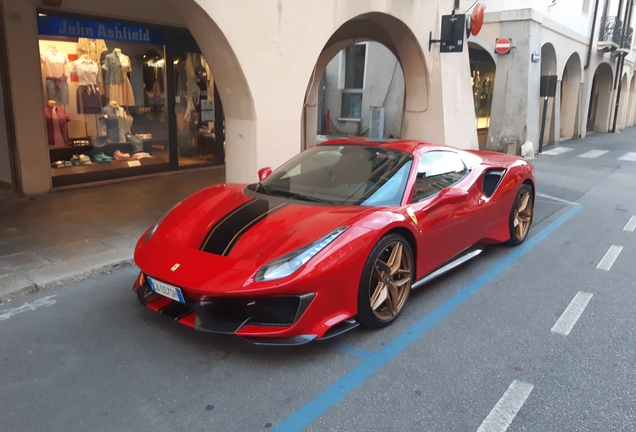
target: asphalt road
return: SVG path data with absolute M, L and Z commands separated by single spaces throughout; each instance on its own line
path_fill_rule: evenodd
M 535 431 L 636 431 L 636 333 L 636 233 L 629 230 L 629 221 L 636 212 L 636 161 L 617 159 L 636 150 L 636 129 L 613 135 L 595 134 L 582 141 L 568 141 L 560 146 L 573 149 L 558 155 L 543 154 L 535 161 L 539 193 L 531 236 L 522 247 L 492 246 L 470 263 L 414 292 L 398 322 L 380 331 L 357 329 L 333 340 L 291 348 L 257 347 L 236 338 L 197 333 L 141 306 L 130 290 L 137 270 L 126 268 L 76 284 L 20 298 L 0 306 L 0 431 L 256 431 L 275 430 L 344 431 Z M 608 151 L 594 158 L 577 157 L 591 150 Z

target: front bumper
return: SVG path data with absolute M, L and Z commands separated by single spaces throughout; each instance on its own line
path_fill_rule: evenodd
M 273 327 L 283 330 L 293 326 L 300 318 L 315 297 L 313 293 L 297 295 L 258 297 L 232 297 L 210 296 L 198 301 L 189 297 L 183 292 L 184 304 L 153 292 L 143 272 L 141 272 L 133 288 L 140 302 L 156 312 L 169 316 L 179 323 L 197 330 L 221 334 L 237 334 L 245 325 L 262 327 L 265 333 Z M 267 337 L 263 338 L 245 337 L 250 342 L 263 345 L 298 345 L 310 342 L 316 338 L 317 334 L 304 334 L 288 337 Z

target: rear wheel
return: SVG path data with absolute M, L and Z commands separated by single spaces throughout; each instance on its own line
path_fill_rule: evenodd
M 523 184 L 519 189 L 511 211 L 509 222 L 510 238 L 509 244 L 519 245 L 526 239 L 531 225 L 534 212 L 534 199 L 532 187 L 527 184 Z
M 358 314 L 356 318 L 362 325 L 371 328 L 383 328 L 395 320 L 402 310 L 411 290 L 411 286 L 414 275 L 413 254 L 410 246 L 404 238 L 397 234 L 389 234 L 381 239 L 373 249 L 366 263 L 359 286 L 358 301 Z

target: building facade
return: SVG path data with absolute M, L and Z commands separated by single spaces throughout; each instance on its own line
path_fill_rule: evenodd
M 631 0 L 586 0 L 570 1 L 548 0 L 530 2 L 519 0 L 485 0 L 486 10 L 483 28 L 479 34 L 469 38 L 475 107 L 481 147 L 504 152 L 519 152 L 521 144 L 529 140 L 538 151 L 540 139 L 542 145 L 556 144 L 563 140 L 583 138 L 589 132 L 612 132 L 634 125 L 636 108 L 633 33 Z M 498 55 L 495 49 L 496 41 L 501 38 L 510 39 L 512 47 L 508 53 Z M 484 76 L 491 78 L 485 82 Z
M 1 59 L 10 96 L 6 152 L 0 154 L 13 167 L 12 188 L 27 195 L 45 193 L 65 185 L 206 165 L 225 163 L 227 182 L 255 181 L 259 167 L 277 166 L 316 141 L 320 79 L 331 59 L 343 49 L 367 41 L 378 41 L 394 55 L 403 70 L 404 92 L 400 124 L 401 138 L 424 139 L 465 148 L 477 148 L 477 137 L 473 122 L 467 51 L 441 54 L 438 43 L 429 48 L 429 33 L 440 35 L 441 16 L 451 14 L 456 1 L 361 0 L 356 2 L 279 0 L 225 2 L 220 0 L 148 0 L 99 2 L 94 0 L 2 0 L 5 53 Z M 466 7 L 462 0 L 458 13 Z

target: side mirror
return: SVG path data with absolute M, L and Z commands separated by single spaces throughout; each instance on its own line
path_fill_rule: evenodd
M 468 197 L 468 192 L 464 190 L 453 188 L 444 188 L 439 194 L 433 201 L 428 209 L 429 212 L 442 206 L 449 204 L 457 204 L 465 201 Z
M 258 171 L 258 175 L 259 181 L 262 181 L 266 179 L 272 173 L 272 169 L 270 167 L 267 167 L 263 168 Z

